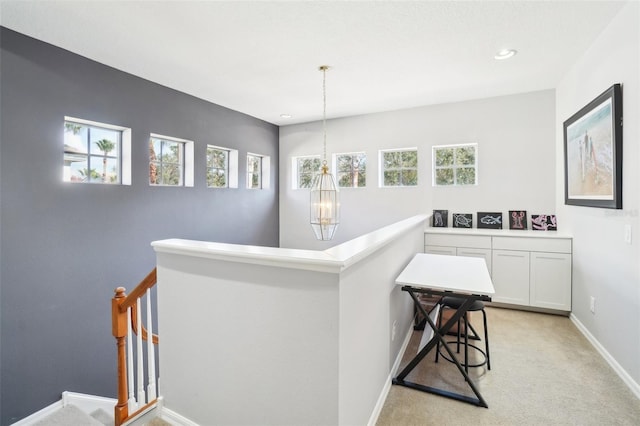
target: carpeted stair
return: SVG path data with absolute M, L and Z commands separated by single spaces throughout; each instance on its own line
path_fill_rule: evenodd
M 57 410 L 51 414 L 37 422 L 33 423 L 33 426 L 113 426 L 114 422 L 112 415 L 101 409 L 97 409 L 90 414 L 84 412 L 74 405 L 70 404 Z M 171 426 L 171 424 L 157 417 L 147 422 L 146 426 Z

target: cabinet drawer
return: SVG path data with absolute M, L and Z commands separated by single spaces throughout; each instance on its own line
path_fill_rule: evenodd
M 437 254 L 450 255 L 456 255 L 456 247 L 439 246 L 425 245 L 425 253 Z
M 457 247 L 480 248 L 484 248 L 491 249 L 491 236 L 478 236 L 460 235 L 428 234 L 425 234 L 425 245 L 434 246 L 450 246 Z
M 538 238 L 516 237 L 493 237 L 493 249 L 526 251 L 539 252 L 566 253 L 571 253 L 571 240 L 566 238 Z

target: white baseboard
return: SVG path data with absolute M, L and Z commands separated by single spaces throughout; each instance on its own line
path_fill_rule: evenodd
M 198 424 L 175 412 L 169 409 L 163 407 L 160 413 L 160 417 L 164 420 L 170 423 L 175 425 L 186 426 L 199 426 Z
M 392 380 L 398 370 L 404 354 L 412 336 L 413 332 L 413 326 L 410 326 L 404 340 L 400 350 L 396 358 L 379 396 L 373 411 L 367 424 L 369 426 L 374 426 L 377 422 L 379 416 L 381 412 L 389 392 L 392 384 Z
M 589 331 L 572 312 L 569 317 L 574 324 L 607 362 L 635 395 L 640 400 L 640 385 L 636 382 L 633 379 L 626 371 Z

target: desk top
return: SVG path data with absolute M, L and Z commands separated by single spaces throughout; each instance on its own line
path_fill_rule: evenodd
M 495 293 L 493 285 L 484 259 L 472 257 L 443 255 L 436 254 L 418 253 L 414 257 L 397 278 L 395 284 L 429 289 L 490 296 Z

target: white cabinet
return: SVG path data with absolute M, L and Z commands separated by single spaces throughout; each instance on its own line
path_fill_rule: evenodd
M 529 252 L 519 251 L 493 250 L 492 256 L 493 268 L 492 280 L 495 288 L 495 294 L 492 298 L 493 301 L 497 302 L 521 305 L 529 305 L 530 295 L 530 259 Z
M 569 311 L 571 310 L 571 286 L 565 283 L 571 283 L 571 254 L 565 253 L 554 253 L 532 252 L 530 255 L 530 306 Z
M 425 231 L 425 252 L 443 254 L 480 257 L 485 258 L 495 289 L 493 301 L 507 304 L 567 311 L 571 311 L 571 285 L 572 243 L 570 237 L 534 231 L 482 230 L 443 230 Z

